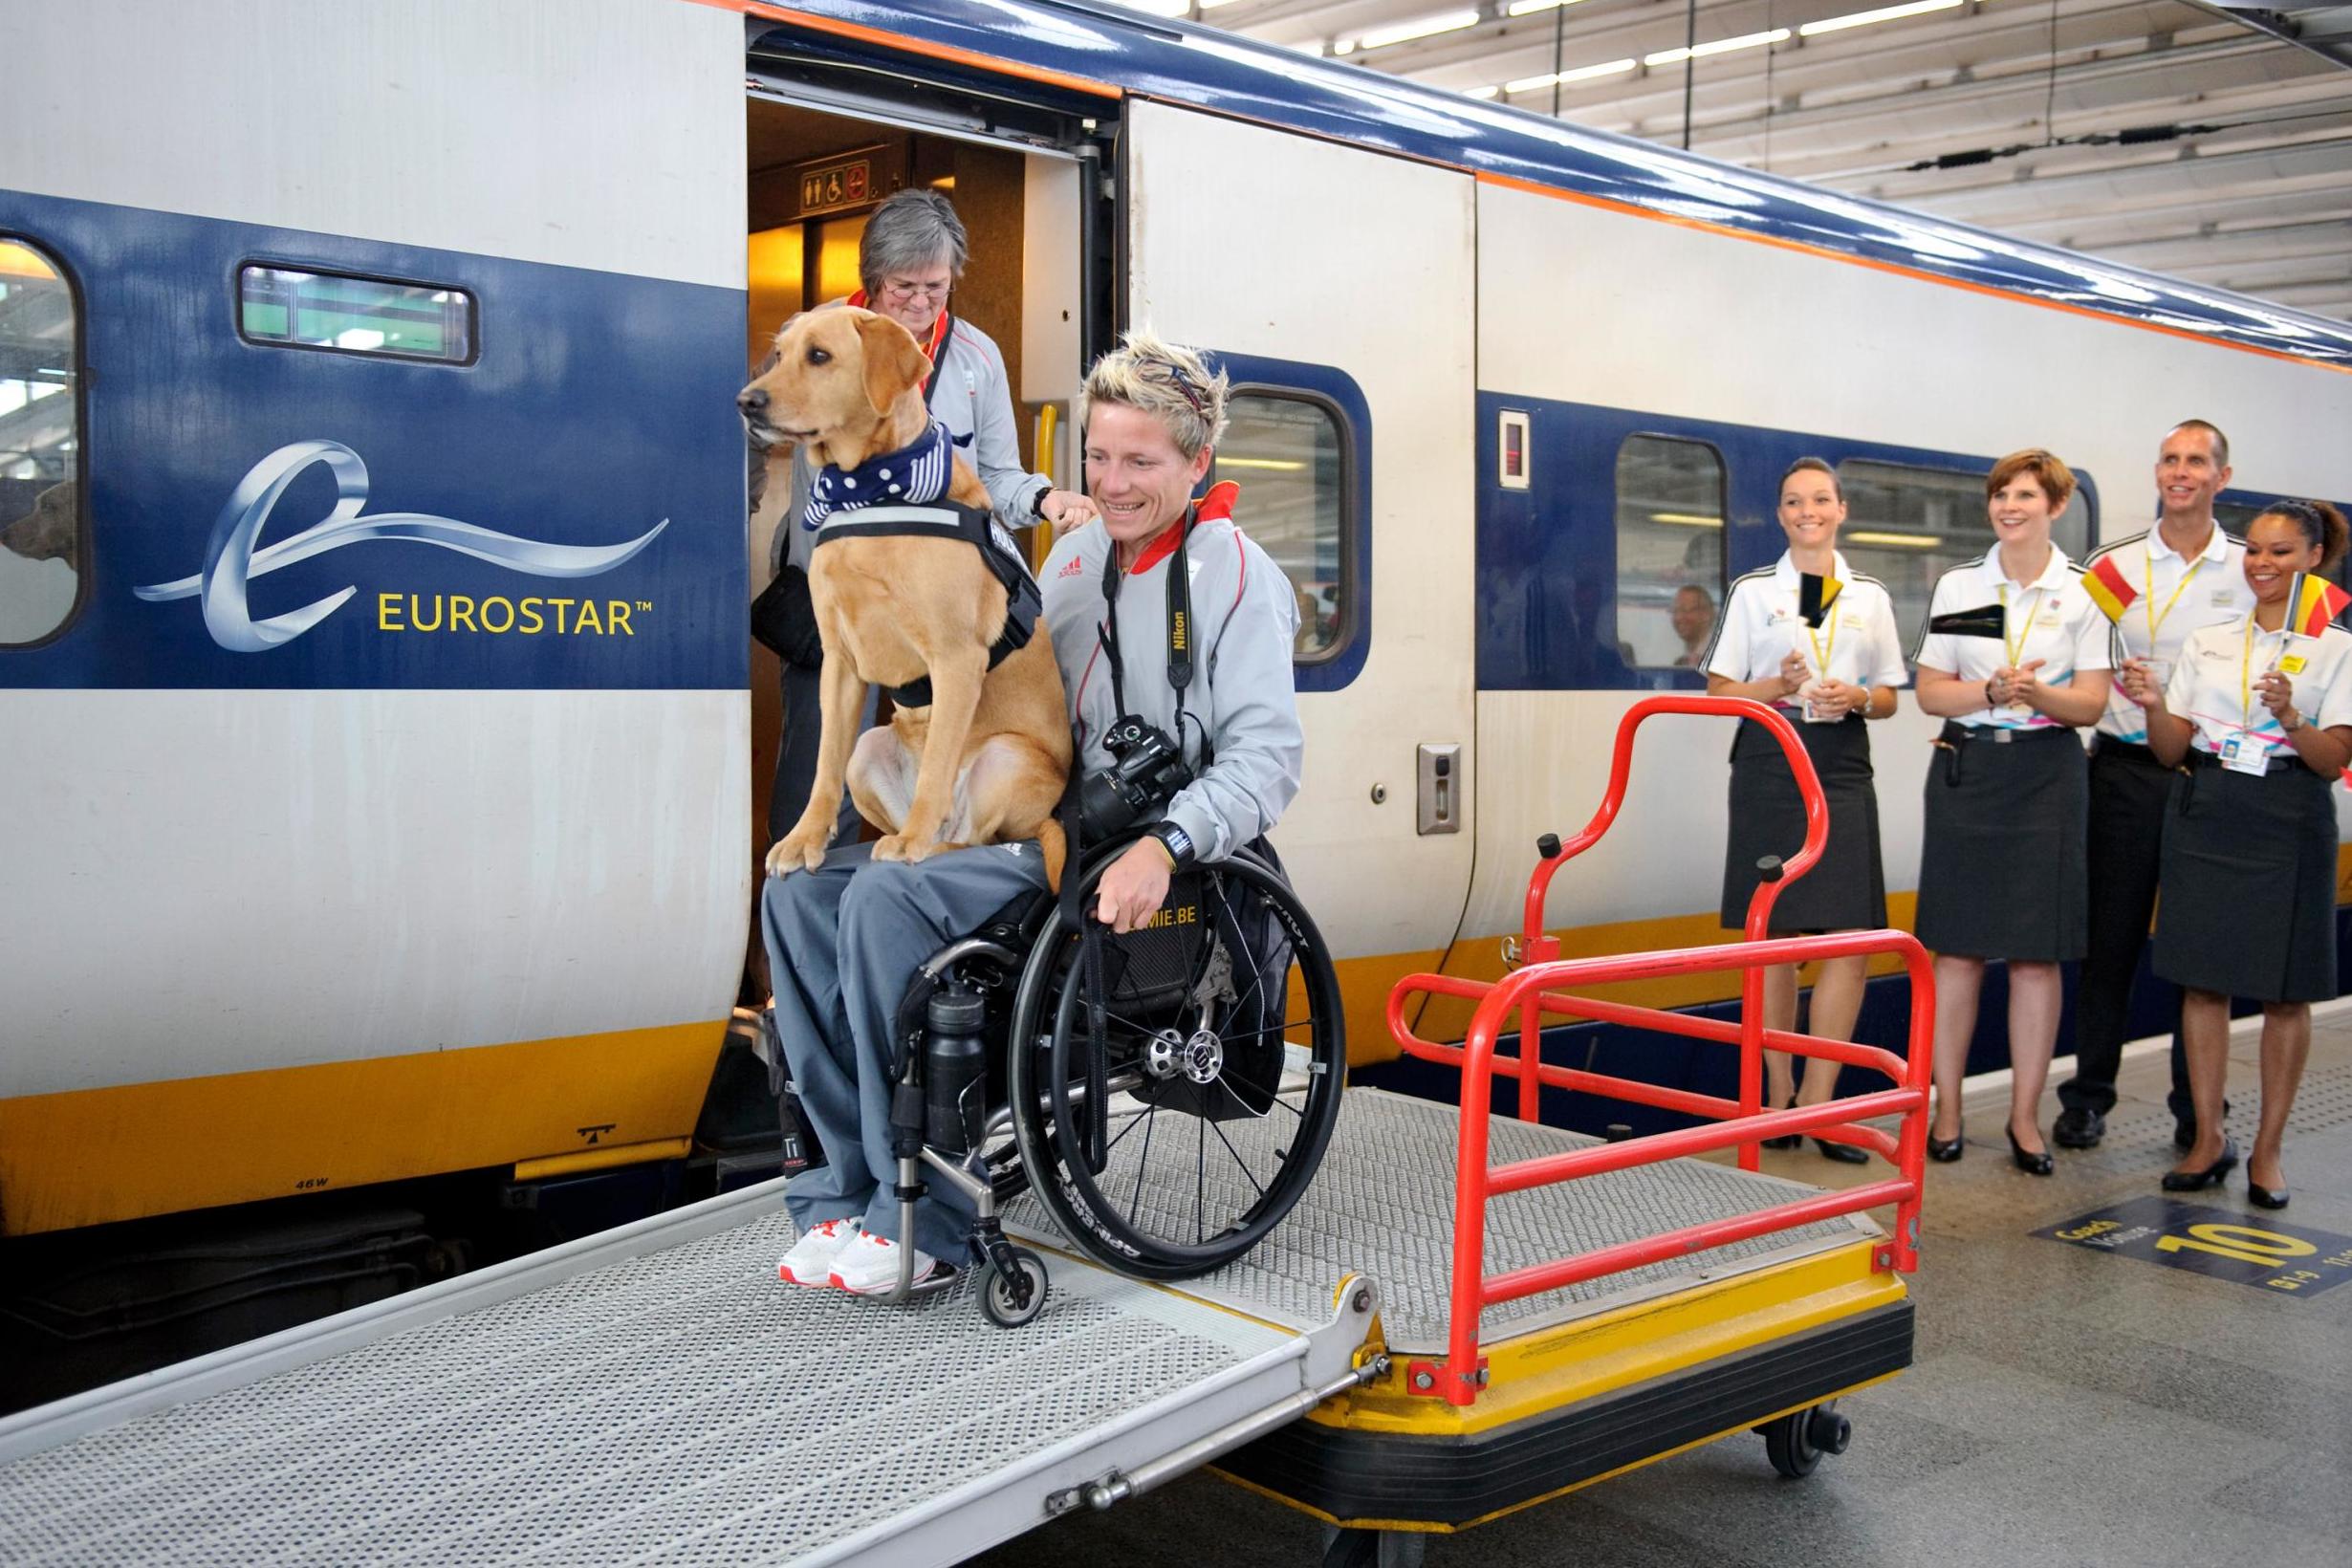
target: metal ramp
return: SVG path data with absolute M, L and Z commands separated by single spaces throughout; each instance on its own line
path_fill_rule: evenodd
M 982 1320 L 965 1284 L 900 1309 L 779 1285 L 773 1265 L 791 1235 L 772 1183 L 0 1422 L 0 1564 L 538 1564 L 948 1563 L 1020 1533 L 1071 1507 L 1149 1486 L 1288 1421 L 1365 1375 L 1356 1365 L 1378 1304 L 1361 1281 L 1394 1280 L 1383 1326 L 1390 1347 L 1444 1345 L 1456 1111 L 1448 1106 L 1361 1089 L 1347 1096 L 1330 1155 L 1305 1200 L 1252 1257 L 1180 1290 L 1142 1285 L 1057 1254 L 1046 1313 L 1010 1333 Z M 1497 1200 L 1487 1250 L 1494 1266 L 1753 1209 L 1809 1188 L 1684 1160 Z M 1489 1337 L 1514 1335 L 1853 1242 L 1875 1228 L 1847 1216 L 1489 1309 Z M 1497 1122 L 1495 1152 L 1519 1156 L 1591 1144 L 1557 1129 Z M 1055 1246 L 1019 1209 L 1016 1226 Z

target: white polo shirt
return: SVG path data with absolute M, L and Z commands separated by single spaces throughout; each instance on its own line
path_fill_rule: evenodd
M 2193 724 L 2192 747 L 2218 755 L 2227 741 L 2241 734 L 2269 754 L 2292 753 L 2292 744 L 2251 683 L 2274 668 L 2290 677 L 2294 706 L 2306 721 L 2323 728 L 2352 725 L 2352 632 L 2331 624 L 2316 639 L 2258 629 L 2249 615 L 2230 623 L 2201 627 L 2189 634 L 2166 687 L 2166 708 Z
M 2244 543 L 2214 525 L 2202 551 L 2190 558 L 2174 552 L 2157 529 L 2103 546 L 2084 560 L 2085 573 L 2102 559 L 2111 559 L 2125 581 L 2140 595 L 2115 627 L 2112 656 L 2118 666 L 2124 657 L 2153 658 L 2163 680 L 2177 666 L 2186 638 L 2201 627 L 2235 621 L 2251 613 L 2254 599 L 2243 575 Z M 2097 729 L 2119 741 L 2146 744 L 2145 711 L 2123 693 L 2119 681 Z
M 1979 687 L 2001 666 L 2043 660 L 2037 678 L 2047 686 L 2066 686 L 2078 672 L 2112 669 L 2108 621 L 2081 586 L 2081 573 L 2054 543 L 2044 571 L 2032 583 L 2012 582 L 2001 568 L 1997 545 L 1980 559 L 1950 568 L 1937 581 L 1929 605 L 1929 626 L 1936 616 L 1997 604 L 2004 606 L 2005 634 L 2000 638 L 1959 636 L 1926 631 L 1913 662 L 1918 665 L 1949 673 Z M 1954 721 L 1965 726 L 2034 730 L 2062 727 L 2040 711 L 1985 708 L 1963 714 Z
M 1904 686 L 1908 681 L 1889 592 L 1876 578 L 1854 575 L 1842 555 L 1834 556 L 1833 574 L 1842 585 L 1821 628 L 1807 627 L 1798 613 L 1800 573 L 1786 552 L 1773 568 L 1745 575 L 1733 582 L 1714 638 L 1702 662 L 1705 671 L 1743 683 L 1775 677 L 1788 652 L 1798 651 L 1815 675 L 1864 687 Z M 1801 698 L 1792 695 L 1776 699 L 1777 707 L 1801 709 Z

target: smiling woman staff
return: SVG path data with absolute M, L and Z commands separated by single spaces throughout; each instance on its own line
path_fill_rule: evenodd
M 1781 482 L 1778 517 L 1790 546 L 1775 566 L 1734 582 L 1715 642 L 1703 659 L 1710 694 L 1751 698 L 1789 709 L 1829 801 L 1830 836 L 1820 862 L 1781 893 L 1774 907 L 1774 935 L 1880 927 L 1885 924 L 1885 894 L 1866 720 L 1890 716 L 1906 677 L 1889 595 L 1875 579 L 1855 576 L 1835 546 L 1846 511 L 1835 473 L 1824 460 L 1806 456 L 1790 467 Z M 1804 807 L 1779 746 L 1762 726 L 1743 721 L 1734 743 L 1721 921 L 1733 929 L 1743 926 L 1763 856 L 1792 857 L 1805 840 Z M 1850 1040 L 1862 995 L 1867 959 L 1858 955 L 1823 963 L 1813 991 L 1812 1034 Z M 1793 1030 L 1797 1012 L 1797 966 L 1780 964 L 1765 970 L 1763 1010 L 1766 1028 Z M 1797 1103 L 1820 1104 L 1834 1095 L 1839 1064 L 1817 1058 L 1808 1062 Z M 1767 1052 L 1769 1105 L 1788 1102 L 1793 1077 L 1789 1053 Z M 1824 1157 L 1846 1164 L 1867 1160 L 1860 1148 L 1816 1140 Z
M 2231 995 L 2262 1001 L 2260 1122 L 2248 1165 L 2248 1196 L 2260 1208 L 2287 1206 L 2280 1144 L 2310 1045 L 2310 1002 L 2336 996 L 2336 823 L 2330 785 L 2352 758 L 2352 634 L 2331 623 L 2346 598 L 2318 575 L 2345 555 L 2346 520 L 2324 502 L 2283 501 L 2267 508 L 2249 527 L 2243 571 L 2256 600 L 2250 616 L 2191 633 L 2166 686 L 2138 664 L 2125 674 L 2125 693 L 2146 708 L 2149 746 L 2167 765 L 2189 764 L 2172 787 L 2165 826 L 2154 965 L 2159 976 L 2184 987 L 2183 1026 L 2197 1119 L 2196 1143 L 2162 1184 L 2168 1192 L 2219 1186 L 2239 1157 L 2223 1125 Z
M 2010 1049 L 2014 1072 L 2008 1133 L 2014 1163 L 2033 1175 L 2049 1175 L 2054 1165 L 2036 1120 L 2062 1005 L 2059 964 L 2083 957 L 2087 943 L 2086 872 L 2087 763 L 2075 729 L 2096 723 L 2110 694 L 2109 625 L 2049 534 L 2076 488 L 2068 467 L 2047 450 L 2027 449 L 2001 459 L 1987 479 L 1989 516 L 1998 543 L 1983 559 L 1952 568 L 1937 583 L 1916 665 L 1919 707 L 1946 720 L 1927 776 L 1916 934 L 1936 955 L 1935 1112 L 1927 1150 L 1939 1163 L 1957 1160 L 1963 1152 L 1960 1094 L 1987 960 L 2008 960 Z

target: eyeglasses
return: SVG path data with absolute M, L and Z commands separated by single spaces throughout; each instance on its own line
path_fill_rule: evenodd
M 882 285 L 882 294 L 895 303 L 905 303 L 919 297 L 928 300 L 945 299 L 952 287 L 951 279 L 926 283 L 897 279 L 884 279 Z

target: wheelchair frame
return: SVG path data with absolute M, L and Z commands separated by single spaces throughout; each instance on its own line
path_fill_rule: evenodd
M 891 1121 L 902 1237 L 914 1235 L 916 1204 L 929 1192 L 928 1180 L 943 1180 L 973 1205 L 973 1245 L 983 1259 L 978 1299 L 983 1314 L 1001 1327 L 1016 1327 L 1033 1319 L 1042 1308 L 1050 1286 L 1045 1261 L 1035 1251 L 1015 1245 L 1003 1230 L 1001 1203 L 1037 1179 L 1018 1151 L 1023 1142 L 1010 1091 L 1020 1019 L 1039 1011 L 1056 975 L 1056 948 L 1069 934 L 1062 898 L 1039 894 L 1010 923 L 1011 905 L 978 933 L 948 943 L 919 965 L 893 1020 L 896 1078 L 892 1086 Z M 1010 1013 L 991 1041 L 990 1061 L 1005 1067 L 1006 1102 L 991 1105 L 978 1137 L 966 1151 L 944 1150 L 929 1142 L 925 1014 L 931 996 L 975 959 L 995 968 L 995 979 L 977 988 L 985 991 L 1013 983 Z M 1279 886 L 1292 906 L 1281 917 L 1290 936 L 1289 963 L 1318 973 L 1339 1065 L 1310 1058 L 1310 1073 L 1336 1073 L 1343 1085 L 1345 1032 L 1329 954 L 1284 875 L 1245 849 L 1218 864 L 1237 864 Z M 1333 1089 L 1319 1129 L 1309 1129 L 1309 1174 L 1291 1183 L 1287 1196 L 1264 1225 L 1278 1223 L 1311 1181 L 1337 1118 L 1339 1089 Z M 896 1305 L 954 1284 L 956 1275 L 917 1286 L 912 1247 L 901 1248 L 897 1283 L 880 1298 Z M 1079 878 L 1081 902 L 1105 868 L 1141 836 L 1132 834 L 1107 840 L 1069 874 Z M 1014 1163 L 1005 1174 L 975 1174 L 969 1163 L 987 1165 L 986 1147 L 1009 1131 L 1015 1135 Z M 1143 1274 L 1078 1237 L 1080 1248 L 1123 1274 Z M 1278 1036 L 1315 1025 L 1312 1003 L 1304 1025 L 1282 1023 Z M 1241 1256 L 1260 1238 L 1253 1236 L 1213 1267 Z M 1205 941 L 1222 941 L 1211 920 Z M 1249 1102 L 1228 1084 L 1228 1093 L 1245 1106 Z M 1042 1049 L 1043 1034 L 1027 1048 Z

